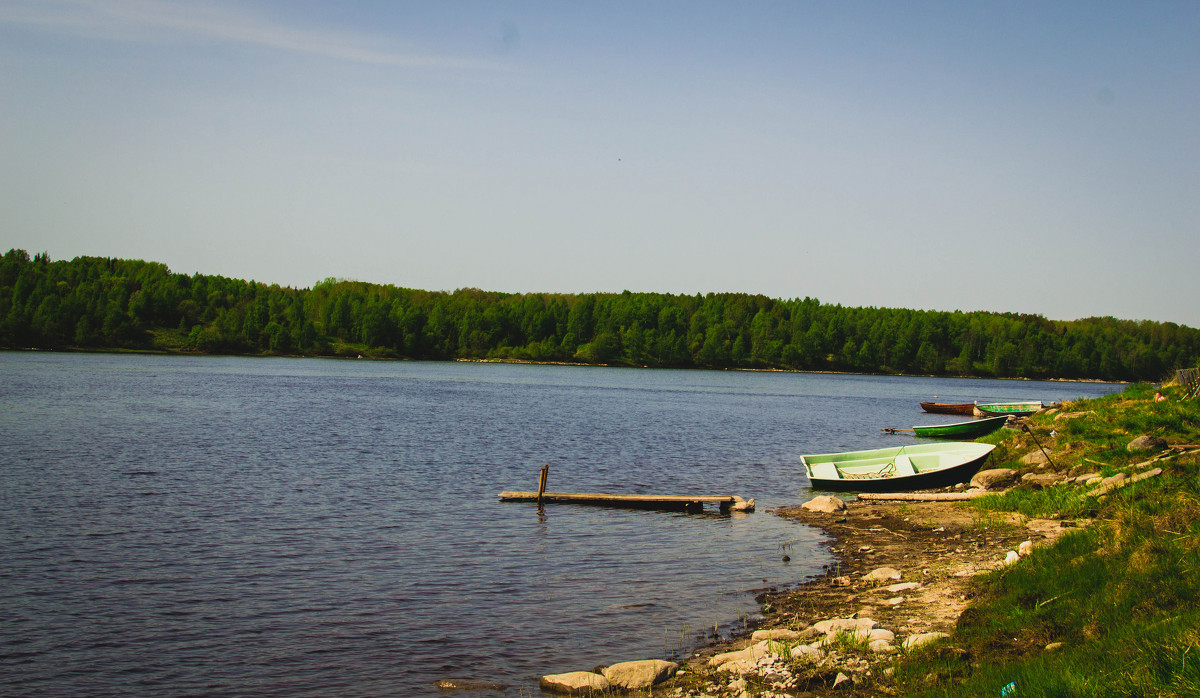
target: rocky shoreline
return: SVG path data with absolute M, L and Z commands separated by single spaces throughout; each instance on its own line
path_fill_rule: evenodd
M 779 508 L 774 514 L 822 529 L 834 540 L 829 545 L 837 561 L 822 574 L 795 588 L 759 596 L 766 615 L 751 635 L 703 647 L 681 663 L 648 660 L 544 677 L 541 684 L 544 690 L 566 694 L 608 694 L 731 697 L 765 696 L 874 695 L 872 680 L 889 672 L 894 655 L 947 636 L 970 601 L 974 577 L 1001 568 L 1023 554 L 1029 554 L 1085 521 L 1025 519 L 1015 515 L 981 517 L 951 501 L 843 501 L 821 496 L 801 506 Z M 982 471 L 975 478 L 976 491 L 1008 484 L 1013 472 Z

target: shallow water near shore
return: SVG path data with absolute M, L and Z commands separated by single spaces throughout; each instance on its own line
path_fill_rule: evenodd
M 486 364 L 25 353 L 0 353 L 0 671 L 0 693 L 58 696 L 131 694 L 426 695 L 438 679 L 461 678 L 506 683 L 500 695 L 535 695 L 537 676 L 630 659 L 677 656 L 717 633 L 727 634 L 755 611 L 758 590 L 797 584 L 829 562 L 819 531 L 776 518 L 766 510 L 809 498 L 799 454 L 901 444 L 912 437 L 884 434 L 879 429 L 962 420 L 920 412 L 918 401 L 968 402 L 1093 397 L 1120 389 L 1109 384 Z M 691 514 L 584 506 L 497 502 L 501 490 L 534 490 L 543 464 L 550 464 L 550 490 L 658 494 L 733 494 L 757 499 L 758 511 L 750 515 Z

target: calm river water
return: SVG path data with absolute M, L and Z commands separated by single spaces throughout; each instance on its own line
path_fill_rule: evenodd
M 1111 393 L 1114 385 L 774 373 L 679 371 L 519 365 L 28 353 L 0 353 L 0 695 L 426 695 L 442 677 L 498 681 L 510 687 L 500 695 L 537 695 L 536 677 L 629 659 L 675 657 L 715 633 L 727 634 L 755 611 L 754 594 L 767 587 L 795 585 L 830 561 L 818 532 L 777 518 L 766 510 L 810 498 L 798 455 L 898 443 L 910 437 L 881 434 L 880 428 L 956 420 L 921 414 L 917 401 L 1057 400 Z M 671 494 L 735 494 L 758 500 L 758 512 L 748 515 L 688 514 L 565 505 L 499 503 L 498 491 L 535 488 L 541 465 L 549 464 L 551 490 Z

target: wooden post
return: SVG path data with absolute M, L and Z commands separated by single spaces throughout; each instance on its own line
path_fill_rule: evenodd
M 541 507 L 543 502 L 543 494 L 545 490 L 547 482 L 549 465 L 545 464 L 540 471 L 537 501 L 538 506 Z

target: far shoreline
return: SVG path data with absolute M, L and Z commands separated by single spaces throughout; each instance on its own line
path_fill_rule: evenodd
M 630 369 L 643 370 L 732 372 L 897 377 L 1034 382 L 1048 382 L 1129 385 L 1129 381 L 1109 380 L 1089 378 L 1025 377 L 1004 377 L 973 375 L 886 373 L 778 368 L 691 366 L 658 366 L 552 361 L 538 361 L 522 359 L 480 358 L 425 359 L 400 357 L 330 354 L 210 353 L 151 348 L 85 348 L 71 347 L 53 348 L 31 347 L 0 347 L 0 351 L 19 353 L 46 353 L 136 355 L 200 357 L 230 357 L 254 359 L 267 358 L 298 359 L 360 360 L 390 362 L 471 363 Z

